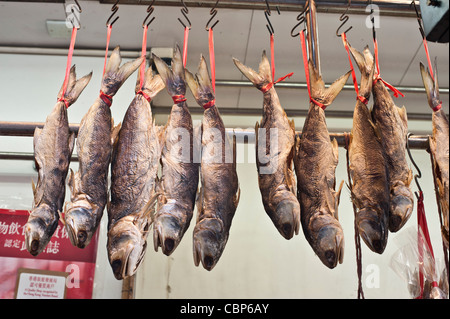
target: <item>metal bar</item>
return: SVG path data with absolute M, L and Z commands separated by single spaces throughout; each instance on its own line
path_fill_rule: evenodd
M 21 122 L 0 122 L 0 136 L 33 136 L 34 130 L 37 127 L 43 127 L 43 123 Z M 226 130 L 228 134 L 235 134 L 238 142 L 245 143 L 255 143 L 255 131 L 252 129 L 238 129 L 228 128 Z M 410 149 L 427 149 L 429 144 L 428 141 L 428 135 L 413 135 L 409 137 Z M 34 159 L 33 153 L 11 152 L 0 152 L 0 159 L 25 160 L 29 160 Z M 344 135 L 347 133 L 330 133 L 330 139 L 336 138 L 339 146 L 344 146 L 345 142 Z M 78 132 L 79 124 L 69 124 L 70 131 L 76 133 Z M 77 156 L 73 155 L 72 160 L 77 161 Z M 301 131 L 297 131 L 296 134 L 301 135 Z

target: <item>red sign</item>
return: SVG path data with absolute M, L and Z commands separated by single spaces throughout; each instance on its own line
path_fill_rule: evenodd
M 55 271 L 59 271 L 68 273 L 66 282 L 67 290 L 66 298 L 91 298 L 92 294 L 98 239 L 98 231 L 93 237 L 89 245 L 83 249 L 78 248 L 72 245 L 69 239 L 65 228 L 60 221 L 58 226 L 50 241 L 42 253 L 35 257 L 28 252 L 25 245 L 24 226 L 28 220 L 29 212 L 24 210 L 16 210 L 0 209 L 0 299 L 7 298 L 14 298 L 14 294 L 18 270 L 21 268 L 26 268 Z

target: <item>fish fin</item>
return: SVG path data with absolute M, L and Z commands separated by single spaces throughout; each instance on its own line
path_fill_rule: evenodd
M 240 200 L 240 196 L 241 192 L 239 185 L 238 184 L 238 189 L 234 197 L 233 201 L 235 208 L 236 209 Z
M 58 210 L 57 213 L 59 217 L 59 219 L 65 228 L 66 223 L 65 222 L 65 217 L 63 213 L 64 212 L 62 212 Z
M 71 192 L 72 195 L 76 194 L 75 193 L 75 178 L 73 170 L 70 167 L 69 169 L 68 179 L 67 183 Z
M 425 69 L 425 67 L 420 61 L 420 70 L 422 78 L 423 83 L 425 88 L 428 102 L 429 106 L 433 109 L 434 108 L 440 104 L 439 93 L 437 83 L 437 74 L 435 74 L 435 78 L 434 82 L 428 69 L 429 68 Z
M 70 70 L 69 81 L 68 79 L 67 88 L 65 92 L 64 97 L 70 107 L 78 98 L 91 79 L 93 73 L 91 72 L 80 79 L 76 81 L 76 75 L 75 66 L 74 64 Z M 62 86 L 57 96 L 59 100 L 63 93 L 63 88 Z
M 75 144 L 75 133 L 71 133 L 69 136 L 68 144 L 69 148 L 69 154 L 72 155 Z
M 339 219 L 338 212 L 338 208 L 340 201 L 341 192 L 344 184 L 344 180 L 342 180 L 339 187 L 338 191 L 335 194 L 335 217 L 338 221 Z
M 197 212 L 197 224 L 200 218 L 203 214 L 203 191 L 204 191 L 202 186 L 201 185 L 197 194 L 196 202 Z
M 370 97 L 370 93 L 372 89 L 374 69 L 374 59 L 367 45 L 364 49 L 362 54 L 348 44 L 349 50 L 359 69 L 361 73 L 361 79 L 359 91 L 360 95 L 367 99 Z
M 338 161 L 339 155 L 339 151 L 338 144 L 336 138 L 333 138 L 332 142 L 331 140 L 332 150 L 336 163 Z
M 185 79 L 197 103 L 202 106 L 215 99 L 215 95 L 212 87 L 208 69 L 206 61 L 203 55 L 201 55 L 200 61 L 197 74 L 194 75 L 185 68 Z
M 263 51 L 261 61 L 259 65 L 259 71 L 257 72 L 241 63 L 238 59 L 234 58 L 233 57 L 233 61 L 236 66 L 241 72 L 244 76 L 252 82 L 256 88 L 260 89 L 264 86 L 272 82 L 272 77 L 270 65 L 269 61 L 266 55 L 265 51 Z
M 343 75 L 334 82 L 324 91 L 321 103 L 322 103 L 326 106 L 330 105 L 341 91 L 346 83 L 351 73 L 351 71 L 350 71 Z
M 119 133 L 121 128 L 121 123 L 120 123 L 113 127 L 113 128 L 111 132 L 111 144 L 114 148 L 115 143 L 117 142 Z
M 186 92 L 185 75 L 180 48 L 176 45 L 171 63 L 171 68 L 161 59 L 157 56 L 153 54 L 152 56 L 156 67 L 168 91 L 171 96 L 178 95 L 185 95 Z
M 143 88 L 142 86 L 142 91 L 144 91 L 152 100 L 163 88 L 164 90 L 164 82 L 163 82 L 161 77 L 159 74 L 153 75 L 152 69 L 148 68 L 145 74 Z
M 32 186 L 33 196 L 36 192 L 36 186 L 33 179 L 31 179 L 31 184 Z
M 122 59 L 120 53 L 120 48 L 118 45 L 113 51 L 110 56 L 106 66 L 104 74 L 102 79 L 101 90 L 104 93 L 113 97 L 119 89 L 132 73 L 134 73 L 144 61 L 144 57 L 140 57 L 132 61 L 128 62 L 119 67 L 121 63 Z
M 289 121 L 290 126 L 295 133 L 295 124 L 294 119 L 293 119 Z
M 408 125 L 407 112 L 405 106 L 401 107 L 403 108 L 396 108 L 402 122 L 405 129 L 407 130 Z

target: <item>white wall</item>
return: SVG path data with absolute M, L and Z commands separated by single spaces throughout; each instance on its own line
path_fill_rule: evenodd
M 259 193 L 252 143 L 245 151 L 251 160 L 237 165 L 241 191 L 241 199 L 231 229 L 229 241 L 217 266 L 210 272 L 194 266 L 192 250 L 192 234 L 195 218 L 180 245 L 170 258 L 154 252 L 151 234 L 148 241 L 148 252 L 137 274 L 136 298 L 356 298 L 357 284 L 354 241 L 353 214 L 348 188 L 344 187 L 339 208 L 340 220 L 343 226 L 346 241 L 344 263 L 331 270 L 324 266 L 310 248 L 302 233 L 288 241 L 281 237 L 264 211 Z M 30 121 L 43 122 L 55 103 L 57 93 L 62 83 L 66 61 L 66 57 L 13 55 L 0 54 L 0 121 Z M 381 255 L 374 254 L 363 245 L 363 287 L 367 298 L 409 298 L 406 285 L 389 267 L 390 258 L 397 248 L 396 242 L 407 232 L 402 230 L 397 234 L 390 234 L 387 250 Z M 32 169 L 33 161 L 12 161 L 0 160 L 0 195 L 18 208 L 30 209 L 32 201 L 31 178 L 36 179 L 37 173 Z M 442 259 L 442 247 L 429 156 L 423 149 L 412 152 L 423 173 L 421 184 L 425 192 L 425 207 L 436 257 Z M 81 76 L 93 70 L 94 74 L 91 82 L 76 103 L 69 108 L 69 122 L 78 123 L 98 94 L 103 58 L 74 57 L 73 62 L 77 64 L 77 74 Z M 120 298 L 121 282 L 113 277 L 106 255 L 106 212 L 101 227 L 93 298 Z M 135 78 L 133 74 L 115 96 L 112 111 L 117 123 L 121 120 L 133 96 Z M 32 137 L 0 137 L 0 152 L 32 152 Z M 253 127 L 257 117 L 246 117 L 223 116 L 227 127 L 237 126 L 243 128 Z M 349 131 L 351 120 L 328 119 L 329 127 L 335 131 Z M 344 149 L 340 148 L 340 160 L 337 170 L 337 182 L 347 179 Z M 431 130 L 431 123 L 424 121 L 410 121 L 410 131 Z M 373 267 L 379 271 L 379 286 L 374 288 L 367 286 L 366 280 L 371 278 Z M 405 228 L 416 227 L 416 210 Z M 297 128 L 301 128 L 304 118 L 295 118 Z M 157 122 L 164 123 L 168 116 L 159 114 Z M 71 167 L 76 170 L 77 165 L 72 162 Z M 283 94 L 280 89 L 279 94 L 282 102 Z

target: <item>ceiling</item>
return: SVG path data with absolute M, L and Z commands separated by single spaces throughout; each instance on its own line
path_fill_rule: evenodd
M 219 8 L 216 17 L 220 21 L 214 28 L 214 38 L 217 80 L 245 80 L 232 61 L 233 56 L 252 68 L 257 68 L 263 49 L 270 54 L 269 39 L 263 8 L 259 5 L 252 9 L 235 9 Z M 377 31 L 380 69 L 383 79 L 395 86 L 423 88 L 419 67 L 419 61 L 427 62 L 416 20 L 413 15 L 394 16 L 381 14 Z M 28 2 L 20 1 L 0 1 L 0 47 L 30 47 L 67 49 L 70 39 L 66 37 L 53 38 L 48 34 L 46 20 L 65 20 L 65 9 L 63 1 Z M 299 37 L 290 37 L 291 30 L 301 9 L 292 12 L 292 6 L 278 14 L 272 9 L 271 21 L 275 31 L 275 54 L 276 78 L 294 71 L 291 79 L 286 79 L 285 83 L 304 83 L 305 79 Z M 340 13 L 326 13 L 319 9 L 318 20 L 321 72 L 326 83 L 330 83 L 349 70 L 348 58 L 341 39 L 334 34 L 340 23 Z M 105 23 L 111 12 L 112 1 L 78 1 L 82 7 L 81 28 L 77 34 L 75 54 L 80 49 L 105 50 L 106 32 Z M 142 37 L 142 23 L 146 15 L 146 5 L 119 4 L 119 19 L 113 26 L 110 48 L 120 45 L 122 50 L 140 52 Z M 176 19 L 181 17 L 180 6 L 167 6 L 155 5 L 153 14 L 156 18 L 150 26 L 148 36 L 148 48 L 172 48 L 177 44 L 182 46 L 184 29 Z M 190 7 L 188 16 L 193 25 L 189 34 L 187 68 L 195 72 L 201 53 L 208 57 L 208 37 L 205 26 L 210 17 L 210 8 L 192 5 L 186 0 L 186 4 Z M 218 85 L 216 91 L 217 104 L 221 110 L 227 108 L 239 114 L 239 110 L 261 112 L 262 94 L 253 87 L 231 87 Z M 449 44 L 428 43 L 432 59 L 438 59 L 439 81 L 444 110 L 448 113 L 449 61 Z M 353 47 L 361 50 L 367 45 L 373 50 L 371 29 L 366 26 L 367 15 L 350 12 L 348 24 L 354 27 L 348 33 L 348 38 Z M 285 110 L 308 110 L 307 90 L 278 87 L 277 92 Z M 424 114 L 429 116 L 431 112 L 423 92 L 413 93 L 407 92 L 405 97 L 394 101 L 400 106 L 405 105 L 409 114 Z M 349 89 L 342 92 L 327 111 L 347 111 L 351 115 L 355 102 L 355 92 Z M 169 110 L 172 102 L 168 94 L 159 94 L 153 102 L 155 107 Z M 332 0 L 342 7 L 347 1 Z M 252 1 L 261 5 L 264 1 Z M 347 83 L 351 89 L 351 79 Z M 189 101 L 195 102 L 188 96 Z

